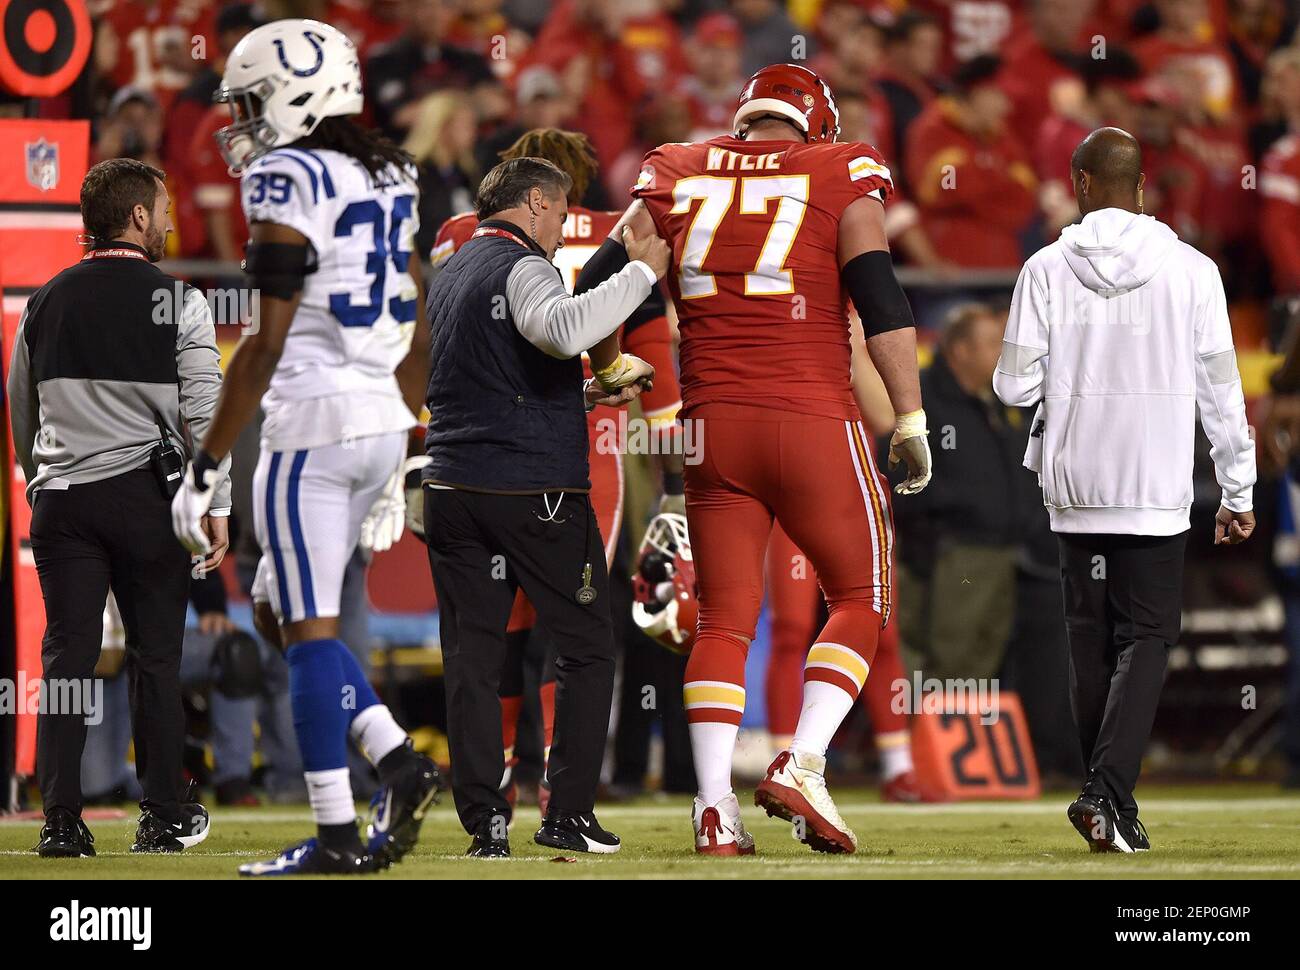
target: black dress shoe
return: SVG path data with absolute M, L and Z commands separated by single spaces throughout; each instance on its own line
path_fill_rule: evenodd
M 537 844 L 561 850 L 610 854 L 618 852 L 621 846 L 620 838 L 601 827 L 593 811 L 578 814 L 551 810 L 533 839 Z
M 82 819 L 66 809 L 55 809 L 48 815 L 40 833 L 40 840 L 34 850 L 39 856 L 47 858 L 95 857 L 94 838 Z

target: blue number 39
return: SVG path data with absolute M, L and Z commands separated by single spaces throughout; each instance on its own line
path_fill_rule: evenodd
M 251 185 L 249 203 L 256 206 L 269 198 L 274 204 L 285 204 L 289 199 L 292 187 L 292 182 L 289 176 L 281 173 L 257 173 L 249 176 Z
M 386 220 L 385 212 L 376 200 L 366 200 L 352 203 L 342 213 L 335 226 L 334 238 L 350 237 L 355 227 L 370 226 L 372 231 L 372 248 L 367 257 L 365 270 L 373 277 L 368 304 L 354 305 L 350 292 L 339 292 L 329 295 L 330 311 L 344 327 L 372 327 L 383 311 L 383 297 L 390 255 L 393 268 L 399 273 L 406 273 L 411 251 L 402 247 L 400 233 L 402 222 L 411 216 L 414 197 L 410 195 L 394 196 L 390 221 Z M 388 302 L 388 311 L 399 324 L 415 320 L 415 300 L 392 297 Z

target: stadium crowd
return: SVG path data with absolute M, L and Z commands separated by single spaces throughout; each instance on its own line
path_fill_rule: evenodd
M 49 115 L 89 117 L 95 121 L 95 158 L 131 155 L 166 169 L 175 205 L 173 255 L 237 259 L 244 235 L 236 187 L 210 137 L 229 110 L 210 105 L 226 56 L 242 34 L 267 18 L 312 16 L 342 28 L 359 47 L 367 89 L 367 120 L 406 147 L 421 164 L 423 243 L 448 216 L 467 209 L 478 179 L 521 131 L 553 125 L 587 132 L 604 175 L 585 200 L 598 209 L 621 206 L 646 150 L 659 143 L 702 139 L 728 130 L 736 92 L 744 78 L 766 62 L 805 61 L 829 81 L 838 99 L 844 138 L 872 142 L 890 163 L 899 191 L 891 205 L 890 229 L 905 262 L 942 271 L 970 268 L 1010 269 L 1077 215 L 1068 183 L 1068 155 L 1083 133 L 1105 123 L 1132 130 L 1144 143 L 1147 210 L 1220 262 L 1234 299 L 1300 287 L 1295 132 L 1300 123 L 1300 56 L 1296 49 L 1297 5 L 1291 0 L 848 0 L 416 0 L 270 0 L 254 5 L 204 0 L 101 0 L 89 4 L 96 23 L 93 71 L 70 95 L 43 105 Z
M 996 407 L 990 389 L 1002 316 L 970 307 L 975 269 L 1007 273 L 1005 290 L 1024 259 L 1078 217 L 1069 179 L 1069 155 L 1084 134 L 1101 125 L 1121 126 L 1141 139 L 1146 164 L 1145 209 L 1217 261 L 1227 284 L 1239 349 L 1265 348 L 1269 305 L 1276 321 L 1300 289 L 1300 4 L 1293 0 L 570 0 L 274 0 L 253 4 L 200 0 L 90 0 L 96 33 L 91 69 L 67 96 L 42 102 L 42 115 L 92 119 L 92 159 L 138 158 L 167 171 L 176 229 L 169 240 L 169 257 L 237 261 L 247 235 L 237 187 L 211 135 L 229 121 L 229 108 L 211 104 L 228 53 L 253 26 L 280 17 L 314 17 L 343 29 L 358 45 L 366 87 L 366 120 L 413 154 L 421 174 L 419 249 L 427 259 L 440 224 L 470 207 L 479 180 L 521 133 L 542 126 L 586 132 L 601 166 L 583 201 L 595 209 L 622 209 L 647 151 L 660 143 L 700 140 L 729 131 L 737 93 L 747 75 L 769 62 L 800 61 L 819 71 L 836 93 L 843 139 L 877 145 L 895 177 L 886 223 L 897 261 L 950 284 L 938 295 L 918 298 L 918 321 L 934 329 L 947 320 L 925 402 L 990 439 L 984 465 L 946 468 L 936 451 L 935 489 L 918 521 L 899 528 L 922 537 L 902 552 L 906 572 L 924 572 L 957 540 L 968 538 L 994 553 L 1005 582 L 987 609 L 1005 620 L 993 643 L 979 646 L 978 675 L 1018 669 L 1022 678 L 1060 680 L 1060 696 L 1038 698 L 1046 725 L 1065 702 L 1061 620 L 1035 622 L 1041 608 L 1060 617 L 1054 547 L 1042 547 L 1046 517 L 1023 529 L 1011 522 L 997 477 L 1018 475 L 1025 419 Z M 1046 769 L 1068 777 L 1077 754 L 1048 732 L 1034 736 Z M 657 656 L 653 676 L 668 685 L 681 675 L 675 660 Z M 942 506 L 944 478 L 977 485 Z M 1050 635 L 1060 650 L 1007 651 L 1006 643 L 1040 643 Z M 1292 773 L 1300 773 L 1300 739 L 1290 737 Z M 634 789 L 644 759 L 634 752 L 626 759 L 639 767 L 623 780 Z M 960 656 L 950 671 L 971 676 L 972 656 Z M 690 772 L 669 763 L 665 771 L 690 786 Z M 976 458 L 968 449 L 945 459 L 955 463 Z M 904 646 L 924 656 L 924 637 Z M 645 729 L 633 712 L 626 731 Z

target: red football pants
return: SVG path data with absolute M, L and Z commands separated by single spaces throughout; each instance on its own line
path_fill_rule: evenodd
M 881 625 L 888 619 L 892 534 L 886 488 L 875 467 L 867 434 L 860 422 L 712 404 L 695 410 L 688 418 L 700 421 L 701 462 L 686 466 L 686 500 L 700 606 L 698 633 L 685 673 L 688 720 L 739 723 L 744 704 L 744 664 L 749 641 L 754 637 L 764 589 L 764 560 L 774 520 L 779 521 L 819 579 L 831 616 L 816 640 L 851 651 L 862 660 L 848 665 L 859 672 L 873 661 Z M 837 674 L 832 665 L 806 675 L 836 683 L 856 698 L 865 677 Z

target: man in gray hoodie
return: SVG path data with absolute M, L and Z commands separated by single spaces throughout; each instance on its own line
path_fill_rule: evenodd
M 1016 286 L 993 389 L 1010 407 L 1039 404 L 1024 465 L 1038 473 L 1054 532 L 1059 538 L 1069 643 L 1072 706 L 1087 774 L 1081 795 L 1069 808 L 1069 818 L 1094 851 L 1144 851 L 1150 846 L 1133 795 L 1158 703 L 1169 650 L 1180 634 L 1183 562 L 1192 498 L 1192 468 L 1197 416 L 1206 433 L 1222 495 L 1214 543 L 1239 544 L 1253 532 L 1254 443 L 1250 437 L 1222 282 L 1215 264 L 1142 210 L 1141 148 L 1131 134 L 1102 127 L 1082 141 L 1072 157 L 1072 183 L 1083 219 L 1026 262 Z

